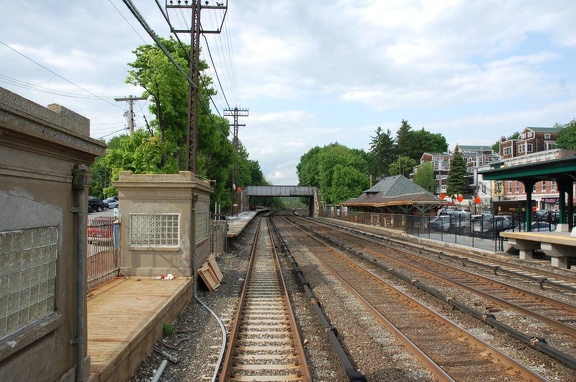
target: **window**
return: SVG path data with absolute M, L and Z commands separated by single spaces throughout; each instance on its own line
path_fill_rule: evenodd
M 503 151 L 503 155 L 511 155 L 512 153 L 512 148 L 509 146 L 505 147 L 504 147 Z
M 131 246 L 179 246 L 180 242 L 179 237 L 179 214 L 130 214 L 130 229 L 129 227 L 130 236 L 129 241 Z
M 195 231 L 196 238 L 196 244 L 203 240 L 207 238 L 209 234 L 209 218 L 210 220 L 209 212 L 196 212 L 196 233 Z
M 544 139 L 551 139 L 551 134 L 549 133 L 545 133 L 544 135 Z
M 56 269 L 58 254 L 58 227 L 41 227 L 14 231 L 0 232 L 0 262 L 2 266 L 0 270 L 0 338 L 12 334 L 28 325 L 46 317 L 55 311 Z
M 554 141 L 545 141 L 544 144 L 545 150 L 552 150 L 556 148 L 556 145 Z
M 526 151 L 529 152 L 533 152 L 533 144 L 531 143 L 527 143 L 526 146 Z
M 551 181 L 551 192 L 556 192 L 557 188 L 557 185 L 555 181 Z
M 542 192 L 546 192 L 546 181 L 542 181 L 541 193 Z

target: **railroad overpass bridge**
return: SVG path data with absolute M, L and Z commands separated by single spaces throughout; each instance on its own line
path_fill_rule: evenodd
M 318 216 L 319 206 L 318 190 L 317 187 L 307 186 L 247 186 L 244 188 L 245 194 L 248 198 L 252 196 L 255 197 L 309 197 L 309 216 Z

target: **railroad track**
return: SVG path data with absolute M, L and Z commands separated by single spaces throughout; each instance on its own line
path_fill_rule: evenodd
M 406 269 L 414 270 L 441 283 L 469 291 L 482 297 L 501 307 L 511 308 L 525 315 L 530 316 L 552 327 L 558 331 L 573 336 L 572 340 L 576 339 L 576 306 L 571 304 L 544 296 L 540 294 L 513 286 L 490 277 L 483 276 L 469 272 L 470 268 L 466 270 L 438 261 L 430 257 L 425 257 L 408 249 L 393 248 L 384 243 L 359 237 L 345 232 L 333 230 L 329 232 L 331 237 L 353 246 L 358 250 L 371 255 L 376 259 L 384 260 L 389 264 Z
M 313 231 L 333 242 L 335 238 L 338 244 L 358 253 L 357 257 L 361 258 L 382 269 L 393 274 L 443 300 L 460 310 L 517 339 L 571 368 L 576 369 L 576 352 L 573 345 L 576 338 L 576 308 L 573 304 L 495 280 L 494 275 L 482 276 L 471 272 L 474 267 L 464 266 L 460 269 L 435 260 L 431 253 L 423 254 L 421 249 L 415 250 L 410 244 L 404 245 L 358 236 L 352 233 L 331 229 L 322 230 L 317 225 Z M 483 299 L 485 309 L 479 311 L 458 301 L 464 292 Z M 441 293 L 437 288 L 428 288 L 432 283 L 451 287 L 449 292 Z M 562 291 L 565 298 L 570 299 L 571 292 Z M 494 313 L 499 312 L 503 320 L 498 320 Z M 306 220 L 307 229 L 312 230 L 310 221 Z M 428 282 L 420 283 L 421 278 L 425 278 Z M 478 304 L 475 298 L 474 306 Z
M 220 381 L 292 381 L 307 382 L 311 380 L 297 326 L 291 307 L 271 234 L 266 220 L 259 219 L 256 239 L 254 241 L 251 252 L 251 258 L 244 286 L 229 337 L 226 354 L 220 373 Z
M 576 298 L 576 280 L 573 273 L 560 269 L 555 269 L 553 272 L 542 268 L 536 268 L 528 264 L 516 263 L 512 264 L 509 258 L 503 259 L 498 256 L 488 258 L 485 254 L 479 254 L 472 250 L 463 253 L 462 249 L 452 248 L 445 243 L 432 240 L 424 240 L 415 236 L 413 241 L 408 241 L 404 238 L 396 238 L 392 235 L 388 235 L 386 239 L 390 245 L 407 249 L 411 248 L 415 251 L 432 254 L 440 257 L 453 259 L 491 269 L 496 273 L 506 274 L 516 278 L 537 283 L 543 288 L 548 287 L 552 289 L 564 292 L 571 292 Z M 368 237 L 381 236 L 383 232 L 376 227 L 366 225 L 362 225 L 358 230 L 358 224 L 351 223 L 344 221 L 332 222 L 328 222 L 324 220 L 315 220 L 315 222 L 325 226 L 342 230 L 347 230 Z
M 424 305 L 420 303 L 354 262 L 311 234 L 309 227 L 305 229 L 296 226 L 283 218 L 280 222 L 283 226 L 280 230 L 284 236 L 292 236 L 291 242 L 298 241 L 317 257 L 319 261 L 355 295 L 379 321 L 401 334 L 406 346 L 414 349 L 413 354 L 424 363 L 439 380 L 483 381 L 491 379 L 514 381 L 532 381 L 545 380 L 540 375 L 522 365 Z

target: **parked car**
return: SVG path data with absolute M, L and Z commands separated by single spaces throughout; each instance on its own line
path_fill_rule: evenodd
M 551 223 L 545 222 L 533 222 L 531 226 L 531 230 L 532 232 L 543 231 L 555 231 L 556 227 L 556 225 Z
M 486 233 L 497 233 L 505 231 L 513 228 L 513 221 L 510 215 L 497 215 L 492 218 L 486 221 L 481 232 Z
M 88 225 L 87 230 L 88 243 L 91 244 L 95 242 L 110 242 L 113 240 L 114 218 L 105 216 L 99 216 L 90 220 Z
M 104 200 L 104 202 L 108 204 L 109 208 L 117 208 L 119 203 L 118 198 L 116 197 L 110 197 Z
M 556 230 L 556 225 L 551 223 L 545 222 L 533 222 L 531 226 L 531 230 L 532 232 L 536 232 L 551 231 L 552 232 Z M 518 225 L 519 226 L 511 227 L 507 231 L 526 232 L 526 224 L 527 223 L 523 222 Z
M 437 231 L 448 232 L 450 229 L 450 216 L 448 215 L 442 215 L 435 217 L 430 220 L 430 228 L 433 230 Z
M 93 196 L 89 196 L 88 203 L 88 212 L 100 212 L 105 210 L 109 208 L 108 204 L 99 198 Z

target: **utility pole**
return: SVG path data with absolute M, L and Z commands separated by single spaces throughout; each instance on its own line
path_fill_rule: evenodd
M 200 35 L 204 33 L 220 33 L 224 21 L 228 6 L 228 1 L 216 2 L 215 5 L 210 5 L 210 1 L 204 1 L 204 6 L 200 0 L 188 0 L 182 1 L 166 0 L 166 12 L 169 19 L 169 11 L 190 10 L 191 12 L 190 29 L 173 29 L 172 33 L 183 33 L 190 34 L 191 44 L 189 57 L 190 82 L 188 104 L 187 129 L 187 153 L 186 160 L 187 170 L 197 174 L 198 120 L 199 89 L 200 45 Z M 225 11 L 220 26 L 213 30 L 208 30 L 203 28 L 200 22 L 201 11 L 204 9 Z
M 229 125 L 234 127 L 233 134 L 233 144 L 237 152 L 239 143 L 238 138 L 238 127 L 240 126 L 244 127 L 246 124 L 238 124 L 238 117 L 245 117 L 249 116 L 249 110 L 245 108 L 240 108 L 236 107 L 233 109 L 228 108 L 224 109 L 224 116 L 233 116 L 233 123 Z
M 114 100 L 118 102 L 123 101 L 128 102 L 128 111 L 124 113 L 127 119 L 127 125 L 130 132 L 132 134 L 134 130 L 134 118 L 133 105 L 134 101 L 141 100 L 146 100 L 146 98 L 141 97 L 129 96 L 128 97 L 118 98 L 114 98 Z
M 234 161 L 232 177 L 232 199 L 237 202 L 236 184 L 237 170 L 237 159 L 239 142 L 238 135 L 238 130 L 239 126 L 245 126 L 245 124 L 240 125 L 238 122 L 238 119 L 241 115 L 242 117 L 249 116 L 249 110 L 245 108 L 240 108 L 236 107 L 233 109 L 228 108 L 224 109 L 224 116 L 233 116 L 233 123 L 229 126 L 233 126 L 234 132 L 233 138 L 233 142 L 236 154 L 236 158 Z

